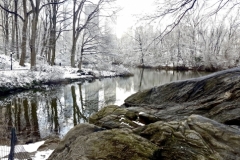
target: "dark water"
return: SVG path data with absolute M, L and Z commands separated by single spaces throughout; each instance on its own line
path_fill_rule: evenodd
M 87 118 L 93 113 L 97 111 L 106 105 L 113 104 L 121 105 L 128 96 L 138 91 L 174 81 L 198 77 L 206 75 L 206 73 L 193 72 L 189 71 L 185 72 L 166 71 L 131 69 L 135 76 L 128 78 L 117 78 L 97 80 L 90 83 L 76 83 L 65 85 L 54 86 L 52 87 L 48 86 L 43 90 L 32 90 L 0 98 L 0 132 L 8 131 L 14 125 L 17 131 L 17 136 L 20 142 L 24 143 L 28 141 L 37 141 L 51 135 L 63 136 L 74 126 L 79 123 L 87 122 Z

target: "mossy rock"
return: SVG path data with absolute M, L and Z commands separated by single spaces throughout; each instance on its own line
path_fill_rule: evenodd
M 169 160 L 174 159 L 183 160 L 187 159 L 192 160 L 199 160 L 204 159 L 208 160 L 223 159 L 240 159 L 240 151 L 238 146 L 240 146 L 240 130 L 228 126 L 198 115 L 190 115 L 187 120 L 181 121 L 176 121 L 166 122 L 160 121 L 141 127 L 134 129 L 133 132 L 144 137 L 160 147 L 161 150 L 155 151 L 154 155 L 151 159 L 155 159 L 158 157 Z
M 103 108 L 99 111 L 95 113 L 89 117 L 89 123 L 94 124 L 95 124 L 101 119 L 109 115 L 114 115 L 118 116 L 125 115 L 127 111 L 125 108 L 120 107 L 116 105 L 109 105 L 111 106 L 107 106 Z
M 72 159 L 77 160 L 131 160 L 149 160 L 153 155 L 155 151 L 159 149 L 156 145 L 150 142 L 146 139 L 132 133 L 131 130 L 125 129 L 114 129 L 110 130 L 106 130 L 92 133 L 85 135 L 80 135 L 73 141 L 70 144 L 68 143 L 60 150 L 57 148 L 48 159 L 55 160 L 64 159 L 68 160 Z M 71 139 L 73 138 L 68 137 Z
M 136 112 L 130 111 L 129 111 L 125 108 L 114 105 L 110 105 L 112 106 L 106 106 L 96 113 L 95 113 L 89 117 L 89 123 L 108 129 L 119 128 L 134 128 L 139 126 L 139 124 L 133 122 L 132 120 L 136 120 L 137 118 L 138 117 Z
M 134 111 L 128 110 L 125 115 L 125 117 L 129 119 L 130 120 L 137 120 L 138 116 L 138 112 Z

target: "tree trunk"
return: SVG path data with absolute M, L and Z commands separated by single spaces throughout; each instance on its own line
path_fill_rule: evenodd
M 30 42 L 31 58 L 31 68 L 33 69 L 36 65 L 36 46 L 37 30 L 37 26 L 38 20 L 37 20 L 38 18 L 37 13 L 35 13 L 33 14 L 32 27 L 31 38 Z
M 79 70 L 83 69 L 82 68 L 82 63 L 83 57 L 83 53 L 84 49 L 83 51 L 83 46 L 82 44 L 81 48 L 79 61 L 78 66 Z
M 28 20 L 27 7 L 26 0 L 23 0 L 23 4 L 24 20 L 22 30 L 22 37 L 21 52 L 21 56 L 20 60 L 19 65 L 24 66 L 26 55 L 26 50 L 27 34 Z
M 8 47 L 9 43 L 9 21 L 8 16 L 9 18 L 9 13 L 6 11 L 4 11 L 4 23 L 5 37 L 5 50 L 4 48 L 5 55 L 7 55 L 8 49 L 9 45 Z M 4 6 L 8 11 L 8 5 L 6 1 L 4 2 Z
M 50 45 L 52 49 L 52 52 L 51 65 L 54 65 L 55 63 L 56 47 L 56 32 L 57 16 L 57 4 L 54 4 L 53 7 L 53 14 L 52 21 L 51 36 L 50 34 L 51 41 L 51 45 Z M 53 1 L 56 3 L 57 1 L 58 0 Z
M 73 39 L 73 43 L 72 41 L 73 45 L 72 43 L 71 56 L 71 67 L 75 67 L 75 59 L 76 47 L 76 43 L 77 41 L 74 37 Z
M 18 10 L 18 0 L 15 0 L 15 13 L 16 13 L 14 18 L 15 22 L 15 26 L 16 40 L 16 45 L 15 43 L 16 50 L 16 54 L 18 60 L 19 58 L 19 51 L 18 44 L 19 46 L 18 38 L 19 40 L 18 29 L 18 16 L 17 18 Z
M 15 27 L 15 21 L 16 20 L 12 19 L 12 36 L 11 47 L 11 51 L 14 52 L 15 52 L 15 46 L 16 48 L 15 43 L 15 30 L 16 32 Z
M 27 35 L 28 18 L 25 18 L 22 30 L 22 38 L 21 51 L 22 51 L 19 65 L 24 66 L 26 55 L 26 49 Z
M 73 9 L 73 24 L 72 37 L 72 41 L 71 56 L 71 67 L 75 67 L 75 60 L 76 44 L 77 40 L 76 39 L 76 26 L 77 18 L 77 14 L 75 10 L 76 10 L 76 6 L 77 4 L 76 0 L 74 0 Z
M 54 44 L 52 47 L 52 53 L 51 62 L 51 66 L 55 65 L 55 60 L 56 46 Z
M 48 40 L 48 35 L 47 37 L 48 33 L 48 28 L 47 30 L 48 23 L 47 18 L 48 20 L 48 16 L 46 15 L 44 23 L 43 21 L 44 31 L 42 41 L 42 46 L 40 54 L 42 56 L 46 55 L 45 56 L 47 55 L 43 53 L 46 53 L 46 49 L 47 51 L 46 47 Z
M 36 0 L 35 3 L 35 7 L 33 2 L 34 1 L 30 0 L 33 12 L 32 23 L 32 28 L 30 44 L 31 56 L 31 69 L 34 69 L 36 66 L 36 53 L 37 55 L 36 47 L 37 31 L 38 20 L 39 14 L 40 0 Z

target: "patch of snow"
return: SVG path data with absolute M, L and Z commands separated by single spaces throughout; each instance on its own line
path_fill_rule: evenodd
M 120 117 L 122 118 L 118 120 L 120 121 L 124 121 L 126 119 L 122 117 Z
M 137 121 L 132 121 L 135 123 L 141 126 L 145 126 L 146 125 L 142 123 Z
M 54 150 L 48 150 L 46 151 L 40 151 L 36 152 L 35 156 L 31 158 L 34 160 L 47 160 L 50 155 L 51 155 Z
M 45 160 L 50 156 L 53 151 L 54 150 L 38 151 L 36 150 L 43 144 L 44 144 L 45 141 L 41 141 L 39 142 L 33 143 L 26 145 L 20 145 L 25 149 L 23 150 L 16 150 L 15 154 L 16 153 L 25 152 L 25 151 L 29 153 L 36 152 L 34 156 L 30 158 L 32 158 L 32 160 Z M 0 151 L 6 151 L 5 155 L 2 155 L 0 156 L 1 160 L 8 160 L 8 152 L 10 152 L 10 147 L 8 146 L 0 146 Z M 20 147 L 18 149 L 21 147 L 19 145 L 16 145 L 15 148 Z M 18 159 L 16 158 L 15 158 L 16 160 Z
M 45 141 L 39 141 L 41 142 L 31 143 L 27 145 L 23 145 L 23 146 L 26 151 L 31 153 L 32 152 L 38 151 L 37 150 L 40 146 L 44 144 Z
M 139 115 L 145 115 L 147 113 L 141 112 L 139 112 Z
M 123 122 L 122 122 L 119 124 L 127 126 L 130 128 L 134 128 L 127 123 Z

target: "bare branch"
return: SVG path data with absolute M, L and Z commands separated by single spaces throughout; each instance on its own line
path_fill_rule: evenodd
M 45 6 L 55 4 L 61 4 L 67 1 L 68 0 L 64 0 L 60 2 L 50 2 L 45 4 L 41 6 L 39 10 L 42 10 Z
M 0 4 L 0 8 L 1 8 L 5 11 L 11 14 L 17 15 L 23 22 L 24 20 L 24 18 L 20 15 L 15 12 L 9 10 L 4 7 Z

